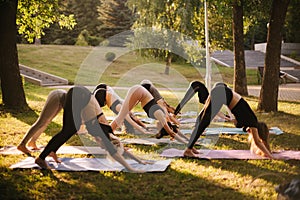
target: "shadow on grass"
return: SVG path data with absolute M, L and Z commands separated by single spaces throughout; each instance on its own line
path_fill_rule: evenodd
M 237 173 L 244 177 L 249 176 L 253 177 L 253 183 L 257 178 L 263 179 L 274 184 L 280 184 L 286 180 L 292 179 L 295 175 L 294 172 L 300 174 L 300 160 L 290 160 L 286 161 L 282 160 L 278 161 L 273 160 L 233 160 L 225 159 L 223 160 L 212 160 L 209 162 L 194 161 L 201 165 L 207 167 L 213 167 L 218 169 L 225 170 Z M 293 169 L 293 171 L 285 171 L 286 165 Z M 273 169 L 274 165 L 277 167 Z
M 253 198 L 224 185 L 192 174 L 188 174 L 169 169 L 165 172 L 161 173 L 153 173 L 139 174 L 119 172 L 52 172 L 40 170 L 8 170 L 1 167 L 0 184 L 2 190 L 0 194 L 0 199 L 123 199 L 185 199 L 225 199 L 252 199 Z

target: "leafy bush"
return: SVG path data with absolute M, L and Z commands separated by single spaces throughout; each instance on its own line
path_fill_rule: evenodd
M 114 60 L 116 56 L 115 53 L 111 52 L 107 52 L 109 53 L 106 53 L 105 57 L 107 61 L 113 61 Z

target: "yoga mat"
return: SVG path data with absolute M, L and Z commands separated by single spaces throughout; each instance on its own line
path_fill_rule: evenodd
M 243 131 L 242 128 L 238 128 L 224 127 L 221 127 L 217 128 L 206 128 L 203 134 L 203 135 L 207 135 L 224 134 L 248 134 L 248 133 Z M 279 135 L 283 134 L 284 132 L 280 129 L 277 127 L 271 127 L 269 130 L 270 134 Z M 192 133 L 192 129 L 181 129 L 180 131 L 184 134 L 190 134 Z
M 148 145 L 152 145 L 169 144 L 183 144 L 183 143 L 176 140 L 172 140 L 169 138 L 163 138 L 159 139 L 153 138 L 126 138 L 128 139 L 123 139 L 120 141 L 124 144 L 133 144 Z M 211 143 L 211 139 L 202 139 L 202 138 L 198 140 L 197 145 L 198 143 L 203 144 L 209 144 Z
M 194 111 L 189 111 L 187 112 L 186 112 L 178 114 L 178 116 L 185 117 L 194 117 L 198 115 L 198 113 Z
M 58 149 L 57 154 L 106 154 L 106 151 L 103 149 L 99 147 L 95 146 L 62 146 Z M 19 154 L 23 154 L 22 152 L 18 150 L 16 146 L 7 146 L 0 149 L 0 154 L 6 155 Z M 40 152 L 42 151 L 44 147 L 40 147 L 42 149 L 33 152 Z
M 170 143 L 183 144 L 179 142 L 180 141 L 174 140 L 170 140 L 170 138 L 163 138 L 159 139 L 153 138 L 126 138 L 128 139 L 123 139 L 120 141 L 124 144 L 136 144 L 147 145 L 151 145 L 168 144 Z
M 195 124 L 196 122 L 196 118 L 180 118 L 177 120 L 181 123 L 179 124 L 186 124 L 191 123 Z
M 45 158 L 51 168 L 58 171 L 122 171 L 126 172 L 127 171 L 122 165 L 117 162 L 108 159 L 102 158 L 61 158 L 62 163 L 57 163 L 50 158 Z M 161 172 L 165 171 L 170 164 L 172 160 L 170 159 L 165 160 L 153 161 L 152 160 L 153 164 L 145 164 L 147 165 L 140 164 L 130 159 L 125 160 L 134 168 L 143 170 L 147 172 Z M 29 169 L 34 168 L 41 169 L 38 165 L 34 163 L 35 158 L 31 157 L 27 157 L 27 158 L 17 163 L 10 166 L 11 169 Z
M 199 150 L 200 154 L 198 154 L 198 158 L 201 159 L 268 159 L 251 153 L 250 150 L 211 150 L 203 149 Z M 273 154 L 275 158 L 275 159 L 284 160 L 300 160 L 300 151 L 295 151 L 290 150 L 286 151 L 283 151 L 276 153 Z M 177 157 L 183 157 L 184 150 L 180 150 L 173 148 L 169 149 L 167 149 L 163 151 L 160 155 L 164 157 L 172 158 Z

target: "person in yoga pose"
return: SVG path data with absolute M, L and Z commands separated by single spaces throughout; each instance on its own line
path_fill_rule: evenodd
M 166 116 L 166 114 L 162 108 L 156 103 L 154 98 L 153 97 L 143 86 L 139 85 L 134 85 L 129 89 L 120 111 L 116 118 L 115 118 L 111 124 L 112 129 L 114 130 L 122 124 L 125 117 L 132 108 L 139 103 L 141 103 L 141 105 L 145 112 L 147 113 L 148 117 L 158 120 L 160 128 L 161 127 L 163 127 L 170 136 L 181 142 L 186 144 L 188 140 L 188 139 L 184 137 L 184 135 L 179 132 L 178 133 L 174 132 L 170 126 L 168 124 L 169 120 Z
M 16 148 L 26 154 L 30 154 L 31 152 L 26 146 L 26 144 L 34 150 L 39 150 L 39 149 L 36 144 L 37 139 L 50 123 L 57 114 L 61 111 L 64 106 L 66 97 L 66 91 L 61 89 L 57 89 L 50 92 L 48 96 L 45 104 L 42 110 L 40 115 L 36 121 L 30 128 L 25 135 L 22 140 Z
M 185 94 L 185 95 L 181 101 L 177 106 L 174 112 L 174 115 L 178 115 L 182 109 L 191 98 L 197 93 L 199 101 L 199 103 L 204 104 L 205 104 L 207 97 L 208 99 L 209 93 L 205 85 L 202 83 L 198 81 L 192 81 L 190 85 Z M 234 122 L 235 119 L 233 117 L 230 111 L 228 111 L 229 113 L 229 115 L 227 115 L 222 112 L 218 112 L 217 115 L 217 116 L 226 121 L 229 121 Z M 218 82 L 214 85 L 214 87 L 221 84 L 227 84 Z
M 189 87 L 186 92 L 184 97 L 181 101 L 177 106 L 174 112 L 175 115 L 178 115 L 182 109 L 191 98 L 197 93 L 198 95 L 199 103 L 204 104 L 209 95 L 209 93 L 205 85 L 202 83 L 198 81 L 193 81 L 189 86 Z
M 158 90 L 153 84 L 150 80 L 145 79 L 140 83 L 144 88 L 148 90 L 153 97 L 155 102 L 161 107 L 166 114 L 166 119 L 167 117 L 169 127 L 173 130 L 173 132 L 180 134 L 181 136 L 187 140 L 189 139 L 179 131 L 179 122 L 175 116 L 174 115 L 175 108 L 169 105 L 161 95 Z M 158 127 L 157 127 L 160 131 L 156 134 L 156 138 L 159 139 L 163 137 L 169 135 L 165 128 L 160 125 L 162 124 L 158 124 Z
M 80 86 L 74 86 L 68 91 L 66 95 L 66 99 L 64 107 L 63 120 L 63 125 L 61 131 L 54 136 L 49 142 L 39 156 L 35 159 L 35 163 L 39 165 L 42 169 L 51 169 L 46 162 L 45 159 L 48 155 L 53 157 L 56 162 L 60 162 L 57 157 L 56 152 L 62 145 L 78 131 L 83 121 L 88 131 L 102 147 L 104 147 L 113 158 L 120 163 L 130 171 L 137 172 L 143 172 L 132 167 L 127 163 L 122 154 L 127 155 L 132 158 L 141 163 L 145 164 L 147 163 L 137 158 L 127 151 L 122 148 L 115 148 L 118 147 L 122 147 L 121 143 L 113 133 L 113 131 L 110 126 L 109 126 L 100 106 L 99 105 L 96 99 L 88 89 L 84 87 Z
M 65 103 L 67 91 L 61 89 L 57 89 L 50 92 L 48 96 L 45 104 L 38 118 L 34 124 L 30 128 L 25 135 L 22 140 L 16 148 L 26 154 L 30 154 L 31 152 L 26 146 L 27 142 L 29 147 L 33 150 L 39 150 L 36 144 L 37 139 L 39 138 L 41 134 L 51 122 L 58 114 L 63 108 Z M 117 114 L 120 109 L 121 105 L 121 98 L 114 92 L 112 88 L 103 84 L 99 84 L 93 92 L 98 102 L 101 107 L 108 105 L 113 112 Z M 131 116 L 126 116 L 125 126 L 132 130 L 130 123 L 138 130 L 144 133 L 150 133 L 146 129 L 145 125 L 141 122 L 130 112 L 129 115 Z M 102 90 L 103 87 L 106 90 Z
M 113 88 L 103 83 L 97 85 L 94 90 L 93 93 L 95 96 L 100 106 L 100 107 L 104 107 L 106 105 L 116 114 L 118 114 L 121 108 L 122 104 L 123 101 L 113 89 Z M 134 133 L 134 131 L 133 127 L 139 131 L 145 134 L 149 134 L 150 133 L 144 123 L 143 123 L 131 112 L 129 112 L 126 116 L 124 122 L 125 127 L 127 132 Z
M 162 108 L 167 115 L 168 118 L 176 124 L 179 124 L 178 120 L 170 114 L 174 114 L 175 108 L 174 108 L 168 104 L 165 100 L 161 95 L 157 89 L 150 80 L 144 79 L 146 80 L 141 81 L 141 83 L 140 83 L 144 88 L 148 90 L 153 97 L 155 102 Z
M 191 136 L 187 147 L 184 152 L 184 156 L 189 157 L 196 157 L 194 147 L 195 142 L 199 139 L 206 127 L 208 127 L 211 121 L 216 115 L 219 111 L 222 105 L 226 105 L 230 109 L 232 113 L 235 117 L 236 127 L 245 127 L 250 136 L 251 146 L 250 150 L 254 153 L 260 155 L 270 158 L 274 158 L 270 150 L 267 139 L 268 139 L 269 131 L 266 124 L 258 121 L 256 116 L 252 110 L 247 102 L 237 93 L 233 91 L 225 84 L 215 84 L 217 85 L 213 88 L 204 105 L 204 107 L 200 113 L 197 118 L 196 124 Z

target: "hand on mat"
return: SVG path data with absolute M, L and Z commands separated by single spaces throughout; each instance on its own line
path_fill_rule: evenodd
M 134 168 L 130 167 L 131 168 L 126 168 L 126 171 L 133 173 L 144 173 L 147 171 L 143 170 Z
M 140 162 L 139 163 L 144 165 L 151 164 L 151 165 L 155 163 L 155 161 L 144 160 L 140 160 Z
M 49 156 L 53 158 L 55 162 L 60 163 L 62 162 L 58 159 L 58 157 L 56 153 L 52 151 L 49 155 Z

